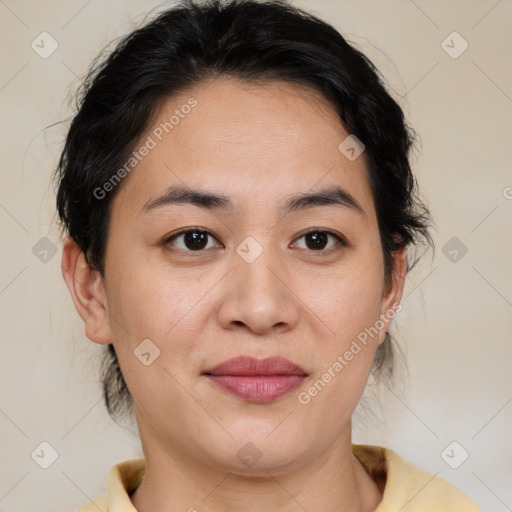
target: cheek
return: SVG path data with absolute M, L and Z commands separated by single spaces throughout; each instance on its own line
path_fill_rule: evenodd
M 114 344 L 129 387 L 132 374 L 134 385 L 140 388 L 143 382 L 145 388 L 160 389 L 163 381 L 172 388 L 172 377 L 165 373 L 164 368 L 177 377 L 188 372 L 195 372 L 190 359 L 205 330 L 205 324 L 211 315 L 213 293 L 208 294 L 218 280 L 217 276 L 206 272 L 202 276 L 196 271 L 193 277 L 187 270 L 175 269 L 161 263 L 157 265 L 142 265 L 136 254 L 125 256 L 123 264 L 118 266 L 116 272 L 110 274 L 108 298 L 111 328 L 114 334 Z M 150 367 L 146 367 L 134 356 L 142 350 L 144 340 L 151 340 L 150 346 L 158 356 Z
M 339 297 L 333 297 L 328 301 L 329 309 L 326 313 L 332 324 L 331 328 L 334 333 L 328 341 L 328 346 L 334 348 L 342 348 L 357 338 L 366 330 L 375 325 L 375 322 L 378 321 L 381 302 L 380 289 L 376 289 L 376 286 L 365 287 L 365 283 L 358 281 L 338 289 Z
M 119 263 L 111 265 L 112 269 L 110 281 L 111 286 L 112 304 L 109 298 L 109 305 L 124 322 L 130 333 L 162 340 L 182 323 L 188 321 L 188 315 L 194 312 L 197 305 L 204 297 L 205 293 L 215 282 L 214 276 L 208 273 L 206 269 L 202 272 L 185 267 L 181 268 L 172 267 L 161 255 L 156 258 L 159 248 L 151 251 L 135 248 L 123 252 L 114 248 L 111 253 L 112 260 Z
M 330 351 L 342 348 L 366 329 L 375 324 L 379 317 L 382 299 L 382 289 L 383 271 L 380 267 L 378 259 L 374 257 L 370 258 L 362 254 L 354 258 L 349 265 L 345 266 L 338 271 L 319 279 L 314 279 L 314 286 L 307 286 L 304 282 L 300 293 L 304 301 L 326 326 L 324 341 L 325 345 Z
M 207 317 L 208 302 L 204 300 L 205 291 L 212 287 L 203 282 L 178 279 L 173 272 L 173 279 L 166 279 L 161 272 L 150 270 L 132 271 L 128 260 L 119 274 L 112 280 L 108 299 L 111 312 L 110 321 L 114 336 L 114 344 L 125 381 L 138 407 L 151 416 L 157 414 L 155 406 L 160 404 L 162 418 L 178 409 L 192 415 L 198 413 L 190 407 L 190 396 L 183 391 L 182 385 L 195 371 L 191 357 L 204 329 L 203 322 Z
M 355 408 L 363 392 L 378 347 L 376 331 L 372 329 L 379 317 L 381 298 L 381 290 L 378 282 L 379 274 L 365 273 L 360 274 L 354 271 L 333 283 L 325 292 L 324 298 L 318 298 L 317 306 L 313 308 L 328 325 L 327 335 L 317 338 L 318 370 L 308 386 L 298 397 L 299 403 L 303 405 L 310 415 L 323 418 L 323 428 L 327 436 L 337 434 L 340 425 L 345 424 Z

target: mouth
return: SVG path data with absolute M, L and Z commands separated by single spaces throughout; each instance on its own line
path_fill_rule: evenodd
M 264 359 L 242 356 L 228 360 L 213 368 L 203 372 L 214 385 L 224 391 L 250 402 L 268 403 L 288 393 L 302 384 L 308 375 L 300 366 L 282 357 L 272 357 Z

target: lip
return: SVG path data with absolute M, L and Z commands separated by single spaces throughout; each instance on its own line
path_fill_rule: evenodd
M 243 356 L 230 359 L 203 373 L 214 384 L 224 390 L 247 401 L 265 403 L 272 401 L 288 393 L 300 385 L 308 375 L 300 366 L 282 357 L 271 357 L 263 359 L 259 359 L 252 357 Z
M 258 359 L 254 357 L 246 356 L 240 356 L 225 361 L 204 373 L 214 375 L 258 376 L 295 375 L 307 375 L 302 367 L 282 357 L 270 357 L 263 359 Z

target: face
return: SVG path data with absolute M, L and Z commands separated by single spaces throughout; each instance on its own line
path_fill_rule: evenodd
M 229 79 L 216 79 L 190 89 L 164 102 L 138 146 L 152 146 L 123 182 L 112 203 L 105 266 L 105 280 L 95 280 L 107 313 L 83 314 L 89 338 L 99 343 L 113 343 L 134 404 L 144 447 L 166 451 L 174 457 L 185 456 L 221 470 L 252 473 L 241 454 L 259 455 L 258 470 L 285 471 L 316 458 L 328 447 L 349 437 L 350 417 L 363 391 L 378 344 L 383 341 L 402 289 L 404 267 L 402 255 L 398 255 L 391 287 L 385 285 L 382 249 L 364 155 L 350 160 L 337 148 L 348 135 L 330 104 L 310 90 L 276 82 L 253 86 Z M 213 378 L 205 373 L 221 363 L 241 355 L 255 358 L 282 357 L 302 368 L 304 376 L 260 377 L 261 387 L 248 382 L 252 377 Z M 196 204 L 168 193 L 180 187 L 224 197 Z M 313 196 L 324 191 L 323 201 L 313 197 L 290 203 L 297 195 Z M 227 382 L 239 391 L 232 392 L 221 386 Z

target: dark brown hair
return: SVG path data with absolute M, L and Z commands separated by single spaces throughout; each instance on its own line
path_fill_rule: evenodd
M 58 185 L 57 208 L 63 230 L 71 236 L 83 251 L 89 264 L 103 276 L 111 200 L 123 184 L 116 187 L 106 197 L 98 198 L 95 192 L 123 165 L 147 127 L 158 105 L 167 98 L 203 80 L 217 76 L 235 77 L 245 81 L 277 80 L 304 85 L 322 94 L 339 113 L 340 122 L 365 145 L 365 156 L 376 210 L 387 278 L 392 272 L 393 252 L 403 247 L 433 244 L 428 231 L 430 213 L 420 200 L 408 158 L 414 138 L 400 107 L 389 95 L 377 70 L 369 59 L 345 40 L 337 30 L 325 22 L 283 1 L 275 0 L 215 0 L 200 2 L 189 0 L 167 10 L 148 23 L 123 38 L 106 58 L 94 62 L 79 91 L 76 109 L 54 177 Z M 132 410 L 133 404 L 116 357 L 113 345 L 108 345 L 102 367 L 102 382 L 107 410 L 113 419 Z M 391 374 L 393 350 L 388 334 L 386 341 L 379 346 L 373 366 L 374 375 Z M 408 252 L 409 269 L 414 264 Z

